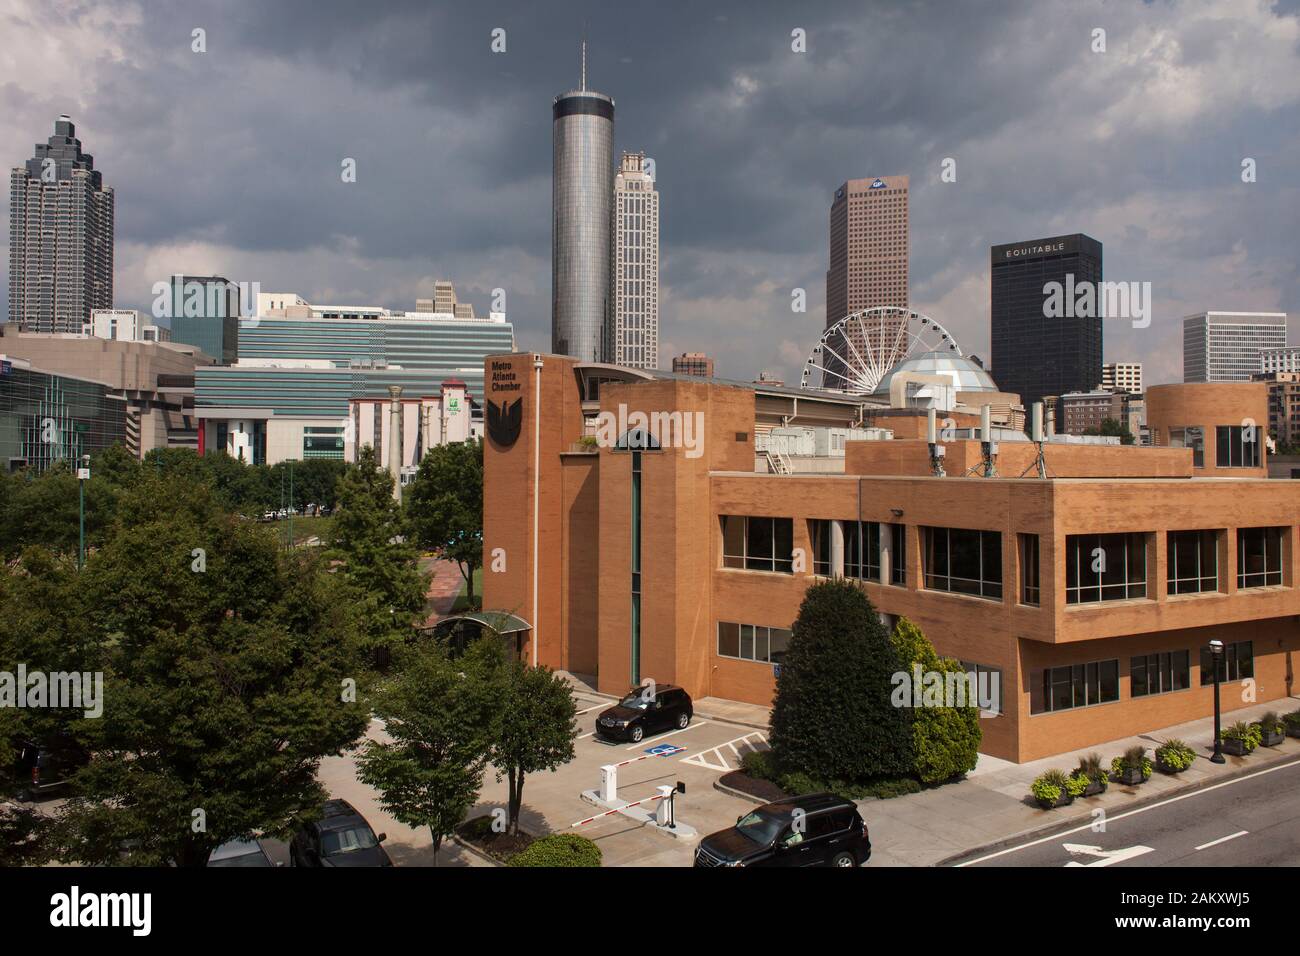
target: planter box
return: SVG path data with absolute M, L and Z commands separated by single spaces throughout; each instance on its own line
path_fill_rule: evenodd
M 1138 786 L 1144 782 L 1145 778 L 1140 767 L 1138 768 L 1127 768 L 1118 776 L 1118 782 L 1128 786 Z
M 1222 752 L 1236 756 L 1246 756 L 1249 752 L 1244 741 L 1233 738 L 1227 738 L 1222 740 Z
M 1261 745 L 1267 747 L 1275 747 L 1279 745 L 1284 741 L 1286 734 L 1281 732 L 1262 730 L 1262 736 Z
M 1156 767 L 1163 773 L 1171 775 L 1177 774 L 1185 771 L 1187 767 L 1176 768 L 1163 762 L 1163 761 L 1158 758 L 1156 760 Z
M 1061 795 L 1054 804 L 1047 804 L 1036 798 L 1036 802 L 1040 808 L 1047 809 L 1053 809 L 1070 805 L 1074 798 L 1067 793 L 1063 791 Z
M 1300 738 L 1300 723 L 1286 723 L 1286 729 L 1287 735 L 1293 737 Z
M 1091 781 L 1083 794 L 1084 797 L 1089 797 L 1100 794 L 1105 792 L 1107 788 L 1106 782 Z

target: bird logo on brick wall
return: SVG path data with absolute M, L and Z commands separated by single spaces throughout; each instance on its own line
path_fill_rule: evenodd
M 498 405 L 489 399 L 486 403 L 487 430 L 490 437 L 495 443 L 503 447 L 510 447 L 518 438 L 522 423 L 522 406 L 523 402 L 522 397 L 512 403 L 507 400 Z

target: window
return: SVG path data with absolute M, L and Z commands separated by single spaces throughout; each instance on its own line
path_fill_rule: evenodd
M 1186 689 L 1190 686 L 1190 651 L 1183 650 L 1135 656 L 1130 660 L 1130 697 L 1153 695 Z
M 965 672 L 975 676 L 979 707 L 986 712 L 1002 714 L 1002 673 L 999 669 L 968 661 L 960 661 L 960 665 Z
M 792 573 L 793 531 L 793 519 L 760 517 L 722 516 L 723 540 L 723 566 L 729 568 Z
M 891 553 L 890 576 L 890 584 L 897 586 L 906 586 L 906 529 L 904 525 L 898 524 L 890 524 Z
M 1260 462 L 1258 429 L 1253 426 L 1216 426 L 1216 466 L 1221 468 L 1226 467 L 1258 467 Z
M 875 581 L 880 580 L 879 553 L 879 523 L 844 521 L 844 577 Z M 809 532 L 813 554 L 813 574 L 828 576 L 832 573 L 830 541 L 832 521 L 825 519 L 810 519 Z
M 1043 670 L 1040 692 L 1031 703 L 1031 713 L 1053 712 L 1115 701 L 1119 700 L 1118 659 L 1050 668 Z
M 1193 449 L 1193 461 L 1194 467 L 1204 467 L 1204 445 L 1203 428 L 1199 427 L 1170 428 L 1170 447 L 1189 447 Z
M 1234 682 L 1253 677 L 1253 641 L 1225 643 L 1223 651 L 1223 659 L 1220 675 L 1220 682 Z M 1200 653 L 1201 686 L 1214 683 L 1214 663 L 1212 653 L 1208 647 L 1202 647 Z
M 791 633 L 790 629 L 785 629 L 727 622 L 718 622 L 718 656 L 768 663 L 781 663 L 788 649 Z
M 1167 573 L 1168 593 L 1172 595 L 1218 591 L 1217 557 L 1218 553 L 1218 532 L 1211 530 L 1198 531 L 1170 531 L 1167 536 Z
M 1238 528 L 1237 537 L 1237 586 L 1241 589 L 1281 585 L 1283 581 L 1282 572 L 1282 540 L 1285 529 L 1280 527 Z
M 1040 572 L 1039 535 L 1022 533 L 1018 535 L 1021 583 L 1020 590 L 1020 604 L 1036 606 L 1040 605 Z
M 1136 532 L 1092 535 L 1069 535 L 1066 540 L 1067 562 L 1066 596 L 1067 604 L 1088 603 L 1146 597 L 1146 533 Z
M 1000 601 L 1002 595 L 1001 536 L 1000 532 L 946 528 L 922 527 L 925 588 L 946 591 Z

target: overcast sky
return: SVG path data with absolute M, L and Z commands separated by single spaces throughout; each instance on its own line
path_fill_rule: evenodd
M 780 3 L 772 2 L 594 3 L 227 0 L 213 3 L 0 1 L 0 143 L 6 167 L 22 163 L 65 111 L 117 197 L 116 305 L 148 309 L 152 284 L 174 273 L 218 274 L 322 302 L 410 308 L 444 276 L 484 314 L 493 288 L 502 287 L 521 348 L 550 349 L 551 97 L 577 85 L 579 40 L 586 22 L 589 85 L 617 99 L 616 150 L 642 150 L 655 159 L 661 200 L 661 355 L 708 351 L 722 376 L 747 379 L 767 368 L 794 380 L 823 327 L 828 211 L 835 187 L 850 177 L 911 175 L 911 305 L 943 322 L 967 351 L 989 356 L 989 245 L 1080 231 L 1104 243 L 1106 279 L 1152 283 L 1153 323 L 1106 322 L 1105 359 L 1146 361 L 1148 383 L 1181 380 L 1181 316 L 1206 309 L 1285 311 L 1300 319 L 1300 0 L 1196 2 Z M 792 289 L 807 289 L 807 312 L 791 312 Z M 356 159 L 357 182 L 341 182 L 341 161 Z M 1258 181 L 1242 183 L 1242 159 L 1255 160 Z M 941 163 L 955 158 L 957 182 L 941 182 Z M 191 51 L 193 29 L 206 30 L 206 54 Z M 491 52 L 493 29 L 505 29 L 506 52 Z M 791 50 L 794 29 L 806 30 L 806 53 Z M 1095 28 L 1105 29 L 1105 52 L 1093 52 Z

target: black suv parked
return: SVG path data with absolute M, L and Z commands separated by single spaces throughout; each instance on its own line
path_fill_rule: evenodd
M 829 793 L 817 793 L 787 799 L 762 806 L 739 818 L 735 827 L 712 834 L 702 839 L 696 851 L 694 866 L 699 867 L 734 866 L 829 866 L 852 867 L 867 862 L 871 853 L 868 831 L 854 803 Z
M 321 819 L 306 826 L 296 832 L 290 843 L 290 865 L 306 867 L 392 867 L 392 862 L 380 844 L 386 839 L 386 834 L 375 835 L 367 821 L 345 800 L 333 799 L 325 802 Z
M 42 742 L 20 741 L 15 756 L 15 771 L 20 781 L 17 797 L 20 801 L 32 801 L 58 793 L 66 787 L 71 777 L 89 758 L 80 747 L 69 739 L 57 737 Z
M 671 684 L 650 686 L 633 690 L 616 705 L 602 712 L 596 722 L 596 733 L 599 737 L 612 740 L 625 740 L 635 743 L 652 734 L 671 729 L 684 729 L 693 717 L 693 706 L 690 696 L 681 688 Z

